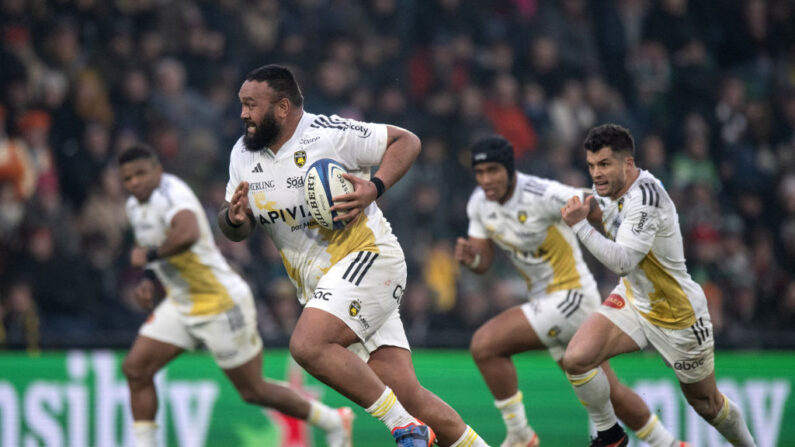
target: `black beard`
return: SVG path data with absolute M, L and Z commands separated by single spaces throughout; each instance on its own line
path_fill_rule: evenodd
M 245 130 L 243 142 L 247 150 L 254 152 L 260 151 L 272 145 L 278 137 L 281 129 L 272 114 L 266 114 L 260 123 L 255 125 L 255 131 L 253 134 L 249 135 L 246 128 Z M 246 123 L 243 125 L 247 127 Z

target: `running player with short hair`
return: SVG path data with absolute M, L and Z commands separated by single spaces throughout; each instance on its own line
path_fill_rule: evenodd
M 505 251 L 513 264 L 526 280 L 528 287 L 528 302 L 505 311 L 490 320 L 477 330 L 471 342 L 471 353 L 495 400 L 495 405 L 501 412 L 508 433 L 501 447 L 536 447 L 539 443 L 538 437 L 527 421 L 522 392 L 518 389 L 517 372 L 511 359 L 513 355 L 530 350 L 547 349 L 554 360 L 560 364 L 566 345 L 579 327 L 601 302 L 595 280 L 584 261 L 575 235 L 562 221 L 559 208 L 572 195 L 583 197 L 584 190 L 568 186 L 555 181 L 524 174 L 515 170 L 513 146 L 502 136 L 488 136 L 475 142 L 472 148 L 472 165 L 478 186 L 472 194 L 467 207 L 469 222 L 468 238 L 458 238 L 455 254 L 456 259 L 475 273 L 485 273 L 491 265 L 495 254 L 495 244 Z M 622 420 L 635 430 L 638 436 L 653 447 L 683 446 L 664 427 L 636 393 L 619 382 L 606 361 L 602 366 L 612 386 L 610 399 L 614 402 Z
M 715 379 L 713 330 L 703 289 L 690 276 L 686 269 L 681 231 L 675 206 L 660 181 L 647 171 L 638 168 L 634 161 L 634 141 L 628 130 L 615 124 L 606 124 L 590 129 L 584 143 L 588 168 L 593 181 L 593 196 L 583 201 L 575 194 L 561 209 L 562 218 L 574 231 L 585 247 L 602 263 L 622 278 L 611 294 L 574 335 L 564 355 L 563 364 L 576 393 L 590 415 L 599 434 L 591 446 L 622 446 L 627 444 L 626 435 L 616 421 L 616 414 L 609 398 L 611 385 L 601 364 L 616 355 L 639 350 L 651 344 L 674 370 L 686 399 L 693 409 L 735 446 L 755 446 L 754 441 L 738 407 L 718 390 Z M 599 202 L 605 237 L 587 221 L 594 200 Z
M 130 391 L 130 402 L 134 423 L 134 434 L 136 447 L 153 447 L 158 445 L 158 434 L 155 418 L 158 402 L 153 378 L 156 372 L 186 350 L 193 350 L 200 342 L 205 345 L 245 402 L 275 409 L 290 416 L 307 421 L 325 431 L 327 444 L 336 447 L 350 447 L 353 414 L 350 408 L 333 409 L 315 400 L 308 400 L 286 386 L 262 378 L 262 342 L 256 327 L 256 311 L 251 290 L 242 278 L 231 269 L 215 244 L 203 207 L 191 189 L 178 177 L 164 172 L 155 152 L 145 145 L 134 145 L 120 154 L 118 159 L 124 188 L 130 195 L 125 206 L 134 232 L 136 244 L 131 253 L 131 264 L 135 267 L 146 267 L 149 274 L 134 289 L 135 298 L 145 308 L 152 308 L 155 288 L 154 275 L 162 284 L 168 294 L 142 326 L 136 339 L 122 366 Z
M 270 235 L 281 254 L 288 275 L 304 308 L 290 340 L 290 353 L 308 372 L 362 407 L 389 427 L 398 445 L 405 447 L 430 447 L 437 435 L 440 446 L 480 447 L 486 445 L 452 408 L 419 384 L 414 371 L 410 350 L 397 308 L 406 286 L 407 271 L 403 250 L 374 200 L 403 176 L 420 152 L 420 141 L 413 133 L 395 126 L 361 122 L 333 116 L 316 115 L 303 111 L 303 96 L 290 70 L 277 65 L 266 65 L 250 72 L 239 90 L 245 132 L 232 149 L 226 202 L 217 219 L 226 237 L 238 241 L 247 238 L 257 223 Z M 355 185 L 353 193 L 334 198 L 339 217 L 350 222 L 343 230 L 329 231 L 313 221 L 304 202 L 303 178 L 310 164 L 323 158 L 332 158 L 348 170 L 346 177 Z M 378 170 L 371 179 L 369 170 L 377 164 Z

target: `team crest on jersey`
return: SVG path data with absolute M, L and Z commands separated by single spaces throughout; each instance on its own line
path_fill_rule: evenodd
M 306 162 L 306 152 L 302 150 L 301 150 L 294 152 L 294 161 L 295 163 L 299 168 L 304 166 Z
M 527 219 L 527 212 L 523 210 L 519 210 L 521 211 L 518 211 L 518 215 L 517 217 L 519 222 L 524 224 Z
M 617 207 L 618 205 L 618 211 L 621 212 L 623 208 L 624 202 L 624 198 L 622 197 L 618 202 Z
M 549 329 L 548 334 L 549 337 L 556 337 L 560 332 L 560 328 L 557 326 L 553 326 L 553 327 Z
M 357 300 L 352 300 L 349 306 L 349 316 L 354 317 L 358 316 L 361 310 L 361 303 Z

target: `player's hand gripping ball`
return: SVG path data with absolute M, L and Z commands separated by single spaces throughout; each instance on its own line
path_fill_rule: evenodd
M 329 210 L 334 204 L 332 198 L 338 196 L 354 192 L 353 184 L 341 175 L 348 172 L 344 167 L 332 159 L 325 158 L 315 161 L 307 170 L 304 181 L 304 191 L 305 201 L 310 213 L 316 222 L 323 227 L 330 230 L 340 230 L 349 222 L 345 220 L 333 221 L 338 212 Z

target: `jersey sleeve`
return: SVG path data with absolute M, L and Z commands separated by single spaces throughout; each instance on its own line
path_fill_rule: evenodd
M 229 179 L 226 186 L 225 198 L 226 202 L 230 202 L 235 190 L 239 184 L 241 180 L 238 174 L 236 159 L 236 153 L 238 144 L 240 144 L 239 140 L 233 149 L 230 156 L 229 171 Z
M 470 198 L 467 205 L 467 213 L 469 222 L 468 231 L 468 236 L 475 238 L 486 239 L 489 237 L 485 227 L 478 212 L 480 202 L 477 197 L 478 192 L 476 190 Z
M 572 197 L 576 196 L 583 200 L 585 195 L 589 190 L 569 186 L 556 181 L 549 181 L 542 197 L 543 211 L 553 220 L 558 220 L 562 219 L 560 210 Z
M 660 226 L 660 195 L 656 185 L 646 183 L 641 184 L 627 205 L 628 209 L 624 219 L 619 227 L 615 240 L 618 244 L 646 254 L 650 250 Z
M 340 156 L 340 161 L 349 168 L 363 168 L 375 166 L 379 164 L 386 150 L 387 144 L 387 128 L 386 124 L 368 123 L 350 119 L 345 119 L 335 115 L 329 117 L 318 115 L 313 126 L 325 127 L 336 130 L 329 134 L 333 144 Z
M 170 227 L 171 221 L 176 214 L 184 210 L 189 210 L 197 214 L 198 200 L 194 194 L 187 185 L 178 182 L 174 182 L 165 187 L 161 187 L 161 194 L 162 198 L 160 205 L 163 207 L 162 212 L 165 224 Z

